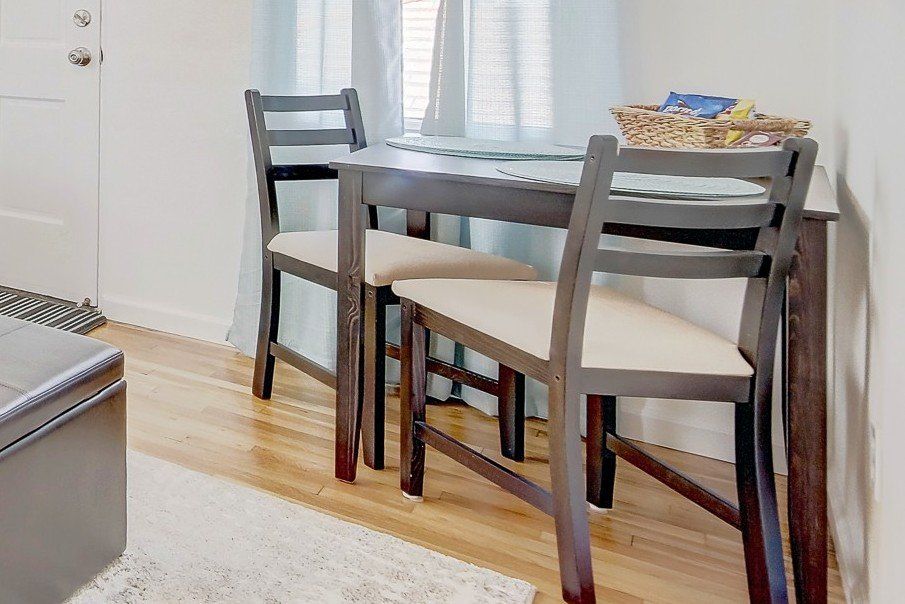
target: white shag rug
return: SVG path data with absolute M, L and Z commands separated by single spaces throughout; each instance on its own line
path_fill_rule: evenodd
M 152 602 L 331 603 L 531 603 L 536 591 L 532 585 L 307 508 L 255 490 L 236 485 L 131 451 L 128 463 L 128 547 L 124 555 L 68 600 L 73 604 Z

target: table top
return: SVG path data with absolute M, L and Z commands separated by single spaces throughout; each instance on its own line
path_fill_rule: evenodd
M 363 172 L 408 174 L 414 176 L 434 178 L 453 181 L 557 193 L 574 194 L 577 188 L 571 185 L 533 181 L 501 173 L 496 167 L 504 161 L 433 154 L 402 149 L 379 143 L 356 152 L 345 155 L 330 162 L 330 167 L 339 170 L 351 170 Z M 830 184 L 827 172 L 823 166 L 816 166 L 805 206 L 805 217 L 831 221 L 838 220 L 839 214 L 834 192 Z

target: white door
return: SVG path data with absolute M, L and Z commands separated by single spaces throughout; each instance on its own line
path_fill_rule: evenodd
M 86 298 L 97 300 L 100 33 L 100 0 L 0 0 L 0 285 L 80 302 Z

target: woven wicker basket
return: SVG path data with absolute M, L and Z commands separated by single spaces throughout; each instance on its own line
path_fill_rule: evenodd
M 748 131 L 760 131 L 775 134 L 783 138 L 794 136 L 805 136 L 811 127 L 809 121 L 759 114 L 752 120 L 709 119 L 683 116 L 657 111 L 658 105 L 628 105 L 610 108 L 612 113 L 627 141 L 630 145 L 677 148 L 725 148 L 727 133 L 731 130 Z

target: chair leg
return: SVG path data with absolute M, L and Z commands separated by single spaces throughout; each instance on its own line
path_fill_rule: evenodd
M 275 358 L 270 351 L 270 343 L 277 341 L 279 322 L 280 308 L 281 274 L 278 270 L 273 269 L 272 260 L 268 253 L 265 259 L 262 274 L 262 285 L 261 304 L 253 383 L 253 394 L 257 397 L 263 399 L 270 399 L 272 392 Z
M 587 395 L 586 473 L 587 500 L 592 507 L 601 510 L 607 510 L 613 507 L 614 488 L 617 459 L 616 454 L 608 449 L 606 442 L 607 433 L 616 433 L 616 396 Z
M 385 324 L 386 306 L 379 302 L 376 288 L 367 285 L 365 294 L 364 323 L 364 348 L 363 352 L 364 376 L 362 423 L 362 447 L 364 463 L 369 467 L 376 470 L 384 470 L 385 412 L 385 366 L 386 362 L 385 343 Z
M 737 484 L 749 593 L 749 599 L 754 602 L 788 603 L 788 597 L 776 497 L 771 446 L 770 401 L 767 396 L 765 401 L 759 401 L 752 404 L 737 404 L 735 413 L 736 465 Z
M 549 417 L 548 422 L 550 467 L 552 486 L 553 504 L 563 597 L 566 602 L 586 604 L 595 602 L 593 575 L 591 561 L 589 527 L 587 504 L 585 500 L 580 430 L 580 395 L 576 393 L 567 393 L 562 386 L 552 385 L 549 391 Z
M 426 420 L 426 329 L 414 322 L 412 302 L 403 301 L 402 308 L 401 340 L 400 427 L 400 486 L 405 496 L 411 499 L 420 501 L 423 494 L 423 486 L 425 451 L 425 444 L 415 436 L 415 422 Z
M 498 410 L 501 452 L 504 457 L 520 462 L 525 460 L 525 376 L 508 367 L 501 364 L 499 370 Z

